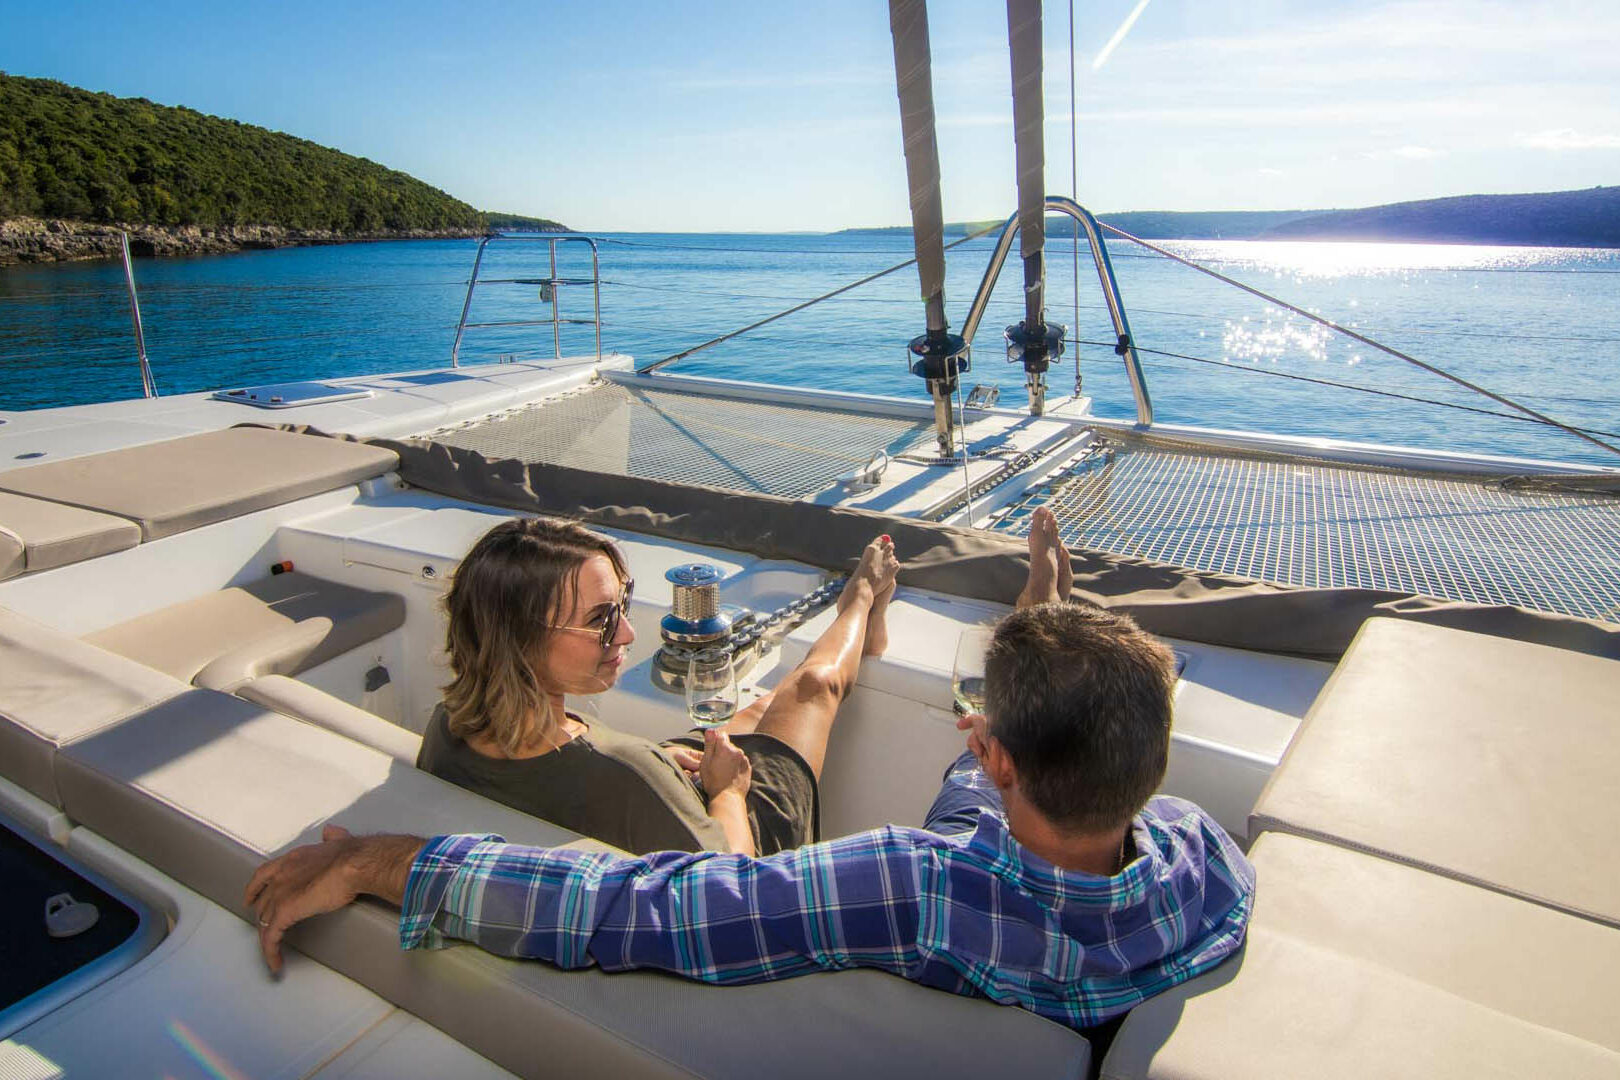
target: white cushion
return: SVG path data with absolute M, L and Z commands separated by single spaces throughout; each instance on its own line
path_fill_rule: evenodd
M 1611 821 L 1620 799 L 1620 661 L 1416 622 L 1380 618 L 1368 620 L 1322 691 L 1252 812 L 1248 832 L 1287 831 L 1377 853 L 1620 926 L 1620 858 Z
M 1103 1078 L 1363 1080 L 1367 1078 L 1620 1077 L 1620 1024 L 1615 1024 L 1615 1002 L 1620 1000 L 1620 930 L 1350 849 L 1284 834 L 1266 833 L 1250 852 L 1259 878 L 1247 946 L 1220 967 L 1136 1007 L 1124 1022 L 1101 1069 Z

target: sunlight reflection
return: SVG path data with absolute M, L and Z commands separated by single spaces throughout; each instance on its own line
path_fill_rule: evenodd
M 169 1033 L 203 1069 L 208 1075 L 216 1080 L 245 1080 L 245 1076 L 234 1068 L 183 1022 L 174 1019 L 168 1026 Z
M 1274 363 L 1285 356 L 1302 355 L 1309 360 L 1327 361 L 1330 331 L 1316 324 L 1268 318 L 1256 325 L 1246 316 L 1240 321 L 1228 320 L 1224 327 L 1222 346 L 1225 359 L 1255 363 L 1266 361 Z
M 59 1080 L 67 1074 L 61 1067 L 29 1046 L 8 1039 L 0 1043 L 0 1075 L 9 1080 Z
M 1586 252 L 1569 249 L 1449 244 L 1339 242 L 1321 241 L 1163 241 L 1164 246 L 1180 255 L 1202 262 L 1213 261 L 1279 275 L 1286 274 L 1315 278 L 1362 274 L 1399 274 L 1417 270 L 1515 270 L 1545 262 L 1552 252 L 1578 257 Z

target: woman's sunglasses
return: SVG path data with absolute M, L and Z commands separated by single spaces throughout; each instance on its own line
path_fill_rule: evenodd
M 628 615 L 634 586 L 634 578 L 626 578 L 619 598 L 613 606 L 609 607 L 603 616 L 600 627 L 592 626 L 553 625 L 551 629 L 560 629 L 597 635 L 601 649 L 607 650 L 615 639 L 622 619 Z

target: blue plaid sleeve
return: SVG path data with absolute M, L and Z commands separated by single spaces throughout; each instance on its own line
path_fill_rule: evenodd
M 594 964 L 611 971 L 652 967 L 719 984 L 752 982 L 820 970 L 864 965 L 912 975 L 918 963 L 916 847 L 893 830 L 878 830 L 761 859 L 718 853 L 660 853 L 632 858 L 579 850 L 526 847 L 479 836 L 441 836 L 429 842 L 411 869 L 400 919 L 401 944 L 406 948 L 438 943 L 430 927 L 503 955 L 539 958 L 568 969 Z

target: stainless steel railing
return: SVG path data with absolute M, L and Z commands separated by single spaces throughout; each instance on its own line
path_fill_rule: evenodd
M 1124 361 L 1136 406 L 1137 422 L 1147 427 L 1153 420 L 1152 404 L 1117 283 L 1099 225 L 1091 213 L 1069 198 L 1049 195 L 1045 201 L 1046 212 L 1067 214 L 1085 230 L 1098 272 L 1101 288 L 1117 338 L 1116 351 Z M 1007 220 L 962 327 L 962 337 L 970 345 L 986 311 L 993 290 L 1018 230 L 1018 214 L 1014 213 Z
M 149 398 L 157 396 L 155 382 L 145 347 L 143 322 L 134 278 L 128 232 L 121 232 L 121 252 L 142 384 L 143 396 Z
M 452 350 L 452 366 L 459 366 L 459 353 L 465 329 L 552 325 L 555 355 L 560 358 L 560 326 L 565 325 L 594 325 L 596 359 L 601 360 L 600 283 L 597 243 L 590 237 L 572 234 L 558 235 L 497 233 L 485 236 L 479 244 Z M 470 323 L 468 319 L 475 289 L 481 284 L 510 284 L 539 286 L 542 298 L 551 302 L 551 315 L 549 319 L 495 321 Z M 549 248 L 549 276 L 542 278 L 533 277 L 480 279 L 481 264 L 488 243 L 498 241 L 545 241 Z M 586 244 L 590 248 L 592 273 L 590 278 L 559 277 L 557 271 L 557 244 L 570 242 Z M 591 319 L 560 317 L 559 286 L 587 285 L 593 287 L 593 315 Z

